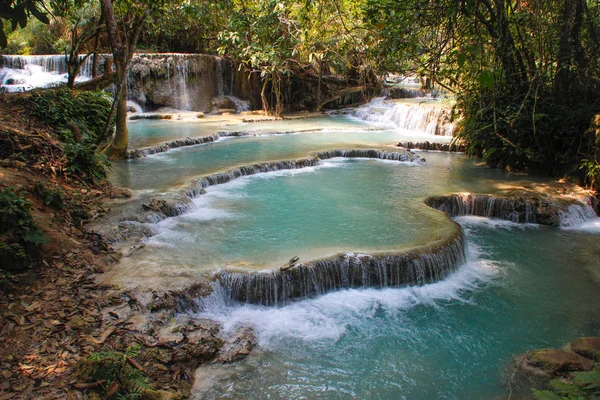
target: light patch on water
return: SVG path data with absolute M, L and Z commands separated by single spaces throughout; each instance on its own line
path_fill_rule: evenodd
M 291 339 L 299 339 L 307 342 L 324 341 L 337 341 L 350 329 L 363 323 L 365 319 L 375 318 L 376 313 L 385 312 L 393 317 L 420 305 L 437 308 L 443 306 L 447 301 L 470 302 L 469 293 L 492 281 L 498 274 L 499 268 L 497 264 L 482 257 L 481 249 L 470 243 L 469 261 L 445 280 L 424 286 L 381 289 L 356 289 L 344 290 L 297 302 L 278 308 L 245 304 L 232 304 L 227 300 L 223 289 L 219 287 L 209 298 L 203 300 L 202 305 L 206 311 L 199 314 L 200 317 L 221 321 L 226 332 L 241 324 L 248 324 L 253 326 L 258 336 L 260 345 L 266 349 L 277 347 L 282 342 Z

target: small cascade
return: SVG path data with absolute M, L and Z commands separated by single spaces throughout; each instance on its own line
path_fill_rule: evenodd
M 443 109 L 412 106 L 401 104 L 396 104 L 392 109 L 385 114 L 386 117 L 401 129 L 416 131 L 421 131 L 429 135 L 446 136 L 453 136 L 454 130 L 454 123 L 451 122 L 450 111 Z
M 185 190 L 185 195 L 191 198 L 204 194 L 207 187 L 226 183 L 241 177 L 253 175 L 260 173 L 274 172 L 276 171 L 298 169 L 316 166 L 319 161 L 318 157 L 309 159 L 303 159 L 291 161 L 279 161 L 243 166 L 226 172 L 209 175 L 195 180 L 191 187 Z
M 173 74 L 169 76 L 170 80 L 172 81 L 173 89 L 175 93 L 175 108 L 181 110 L 188 111 L 192 110 L 190 102 L 190 94 L 188 89 L 189 69 L 189 60 L 184 57 L 170 57 L 169 61 L 173 62 Z
M 143 113 L 144 111 L 142 107 L 137 103 L 135 101 L 129 100 L 128 99 L 127 104 L 128 111 L 138 113 Z
M 432 107 L 428 107 L 390 102 L 386 102 L 383 97 L 374 99 L 368 104 L 353 111 L 353 116 L 366 121 L 385 123 L 390 123 L 394 125 L 399 129 L 421 132 L 428 135 L 453 137 L 455 125 L 451 120 L 451 111 L 447 109 Z
M 266 305 L 284 305 L 293 300 L 319 295 L 342 289 L 371 287 L 380 288 L 422 285 L 439 281 L 445 278 L 465 262 L 465 242 L 462 230 L 457 225 L 457 231 L 441 244 L 420 248 L 402 253 L 374 254 L 340 254 L 331 258 L 315 260 L 284 271 L 245 273 L 226 271 L 218 273 L 217 278 L 232 299 L 242 302 Z
M 223 96 L 229 99 L 235 106 L 236 111 L 239 112 L 249 111 L 250 109 L 250 105 L 248 101 L 242 100 L 234 96 L 229 95 L 225 96 Z
M 421 90 L 411 89 L 399 87 L 390 87 L 388 88 L 384 88 L 381 92 L 381 96 L 382 96 L 394 99 L 413 98 L 431 98 L 431 94 L 427 94 Z
M 217 57 L 216 60 L 215 66 L 216 70 L 216 78 L 217 96 L 225 96 L 224 83 L 224 82 L 223 59 L 221 57 Z
M 600 228 L 600 220 L 593 209 L 590 205 L 581 203 L 582 204 L 572 204 L 567 209 L 559 212 L 560 226 L 563 229 L 572 229 L 585 228 L 586 225 L 598 225 Z
M 397 161 L 408 162 L 416 162 L 420 160 L 413 153 L 407 152 L 391 152 L 372 149 L 366 149 L 346 150 L 338 149 L 336 150 L 326 151 L 317 153 L 317 157 L 320 159 L 329 159 L 338 157 L 349 158 L 365 158 Z
M 426 204 L 431 207 L 447 213 L 452 217 L 459 216 L 476 216 L 506 220 L 517 223 L 539 223 L 538 218 L 539 199 L 526 199 L 521 197 L 515 198 L 506 198 L 489 195 L 465 193 L 463 194 L 453 194 L 449 196 L 431 197 L 425 200 Z

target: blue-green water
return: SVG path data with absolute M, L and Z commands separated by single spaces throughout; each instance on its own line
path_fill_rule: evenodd
M 335 129 L 328 131 L 308 132 L 297 134 L 233 138 L 227 138 L 214 143 L 177 149 L 136 160 L 114 163 L 110 178 L 118 186 L 139 190 L 163 191 L 174 186 L 184 184 L 189 178 L 228 169 L 235 166 L 260 162 L 302 158 L 313 152 L 338 148 L 379 148 L 383 146 L 391 146 L 410 137 L 404 132 L 395 130 L 377 131 L 360 130 L 368 127 L 365 123 L 346 118 L 323 118 L 327 123 L 305 119 L 296 121 L 301 129 L 326 127 Z M 190 136 L 182 127 L 189 128 L 200 124 L 172 122 L 159 121 L 157 126 L 154 121 L 137 121 L 131 126 L 132 136 L 142 136 L 147 125 L 151 136 L 162 130 L 173 138 Z M 275 123 L 247 124 L 251 128 L 258 129 Z M 285 127 L 280 129 L 287 131 L 293 128 L 289 126 L 293 121 L 285 121 Z M 234 131 L 240 127 L 228 127 Z M 133 127 L 140 130 L 136 133 Z
M 230 329 L 239 323 L 252 324 L 259 334 L 261 350 L 241 363 L 199 372 L 196 398 L 288 399 L 293 398 L 328 399 L 483 399 L 506 398 L 513 358 L 531 349 L 562 346 L 577 337 L 600 334 L 600 299 L 594 273 L 599 267 L 598 240 L 578 233 L 567 233 L 545 228 L 523 228 L 508 224 L 496 224 L 480 219 L 461 219 L 469 240 L 470 254 L 468 263 L 445 281 L 419 288 L 346 290 L 276 309 L 249 305 L 227 306 L 217 298 L 204 316 L 220 319 Z
M 200 316 L 220 319 L 227 331 L 242 322 L 253 325 L 259 337 L 260 349 L 241 363 L 200 370 L 196 398 L 286 398 L 475 399 L 506 398 L 512 358 L 532 348 L 559 347 L 581 335 L 600 335 L 600 299 L 598 295 L 600 248 L 597 234 L 512 224 L 476 218 L 458 218 L 466 233 L 470 252 L 468 263 L 443 282 L 421 287 L 378 290 L 371 289 L 342 291 L 276 308 L 236 304 L 224 300 L 219 290 L 205 302 L 207 311 Z M 168 219 L 155 226 L 158 234 L 147 241 L 145 248 L 135 253 L 136 264 L 184 265 L 209 271 L 221 267 L 252 268 L 272 267 L 293 256 L 316 257 L 339 251 L 369 251 L 403 247 L 436 239 L 450 225 L 443 215 L 422 205 L 425 196 L 461 192 L 489 192 L 534 179 L 478 166 L 477 161 L 457 154 L 421 153 L 428 161 L 418 165 L 368 160 L 328 160 L 317 168 L 260 175 L 209 188 L 207 195 L 194 200 L 196 208 L 186 215 Z M 344 125 L 344 130 L 260 137 L 230 139 L 118 164 L 113 176 L 116 183 L 140 190 L 159 192 L 172 190 L 194 177 L 250 163 L 305 157 L 312 152 L 334 148 L 381 147 L 406 139 L 402 132 L 353 130 Z M 177 137 L 177 123 L 173 123 L 169 135 Z M 304 121 L 301 130 L 312 122 Z

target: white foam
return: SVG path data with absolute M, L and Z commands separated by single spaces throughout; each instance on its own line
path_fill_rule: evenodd
M 228 304 L 224 299 L 225 295 L 223 289 L 217 290 L 203 304 L 206 310 L 200 316 L 222 321 L 225 331 L 230 330 L 240 323 L 252 325 L 257 333 L 260 345 L 267 349 L 278 342 L 289 338 L 300 339 L 307 342 L 320 341 L 335 341 L 341 338 L 347 330 L 375 316 L 375 313 L 383 311 L 390 314 L 390 317 L 400 316 L 404 311 L 420 305 L 438 307 L 449 301 L 470 302 L 469 293 L 492 281 L 498 274 L 499 269 L 497 265 L 480 257 L 480 249 L 476 248 L 470 252 L 469 261 L 456 272 L 443 281 L 423 286 L 388 289 L 358 289 L 344 290 L 324 295 L 317 298 L 296 302 L 284 307 L 277 308 L 253 305 Z
M 518 223 L 506 220 L 489 218 L 485 217 L 477 216 L 459 216 L 454 218 L 454 220 L 463 226 L 469 227 L 470 226 L 481 226 L 496 229 L 519 229 L 534 228 L 538 228 L 541 226 L 539 224 L 527 223 Z
M 590 233 L 600 233 L 600 220 L 595 213 L 592 207 L 586 204 L 574 204 L 568 207 L 567 211 L 559 213 L 561 230 L 580 231 Z

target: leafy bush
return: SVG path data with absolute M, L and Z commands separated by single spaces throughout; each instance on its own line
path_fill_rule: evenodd
M 67 171 L 72 174 L 79 176 L 87 180 L 92 181 L 98 179 L 102 179 L 106 177 L 106 169 L 111 165 L 106 156 L 102 154 L 97 153 L 94 146 L 78 143 L 64 145 L 65 154 L 67 161 Z
M 111 109 L 111 99 L 103 91 L 87 91 L 79 92 L 63 88 L 59 88 L 55 90 L 46 90 L 32 93 L 31 102 L 33 106 L 32 112 L 34 116 L 63 133 L 68 128 L 70 123 L 74 123 L 81 130 L 83 142 L 97 144 L 107 139 L 104 135 L 104 128 Z M 74 138 L 64 138 L 70 142 Z
M 107 381 L 106 387 L 109 387 L 111 383 L 116 382 L 119 388 L 117 395 L 119 399 L 136 399 L 141 398 L 143 390 L 148 387 L 147 379 L 142 372 L 131 365 L 128 359 L 137 356 L 139 353 L 140 345 L 129 347 L 124 352 L 114 351 L 92 353 L 87 360 L 81 361 L 78 365 L 78 373 L 81 379 L 92 382 L 103 381 Z
M 34 192 L 37 197 L 47 206 L 49 206 L 58 210 L 63 210 L 65 207 L 64 195 L 62 191 L 58 186 L 54 188 L 49 188 L 41 182 L 36 182 L 34 188 Z
M 534 397 L 539 400 L 578 400 L 595 399 L 600 398 L 600 369 L 587 372 L 578 372 L 574 374 L 572 382 L 567 382 L 557 379 L 551 381 L 552 391 L 548 390 L 542 391 L 534 390 Z
M 14 188 L 5 188 L 0 191 L 0 264 L 3 269 L 14 270 L 22 269 L 31 265 L 40 257 L 40 246 L 47 241 L 47 237 L 35 224 L 30 213 L 30 203 L 14 191 Z
M 105 156 L 97 153 L 97 146 L 108 139 L 104 134 L 104 128 L 111 109 L 111 101 L 104 92 L 99 91 L 95 92 L 88 91 L 82 92 L 73 91 L 66 88 L 61 88 L 54 90 L 46 90 L 39 92 L 34 92 L 31 97 L 33 115 L 54 128 L 58 137 L 64 144 L 67 172 L 89 181 L 106 178 L 106 169 L 111 165 Z

